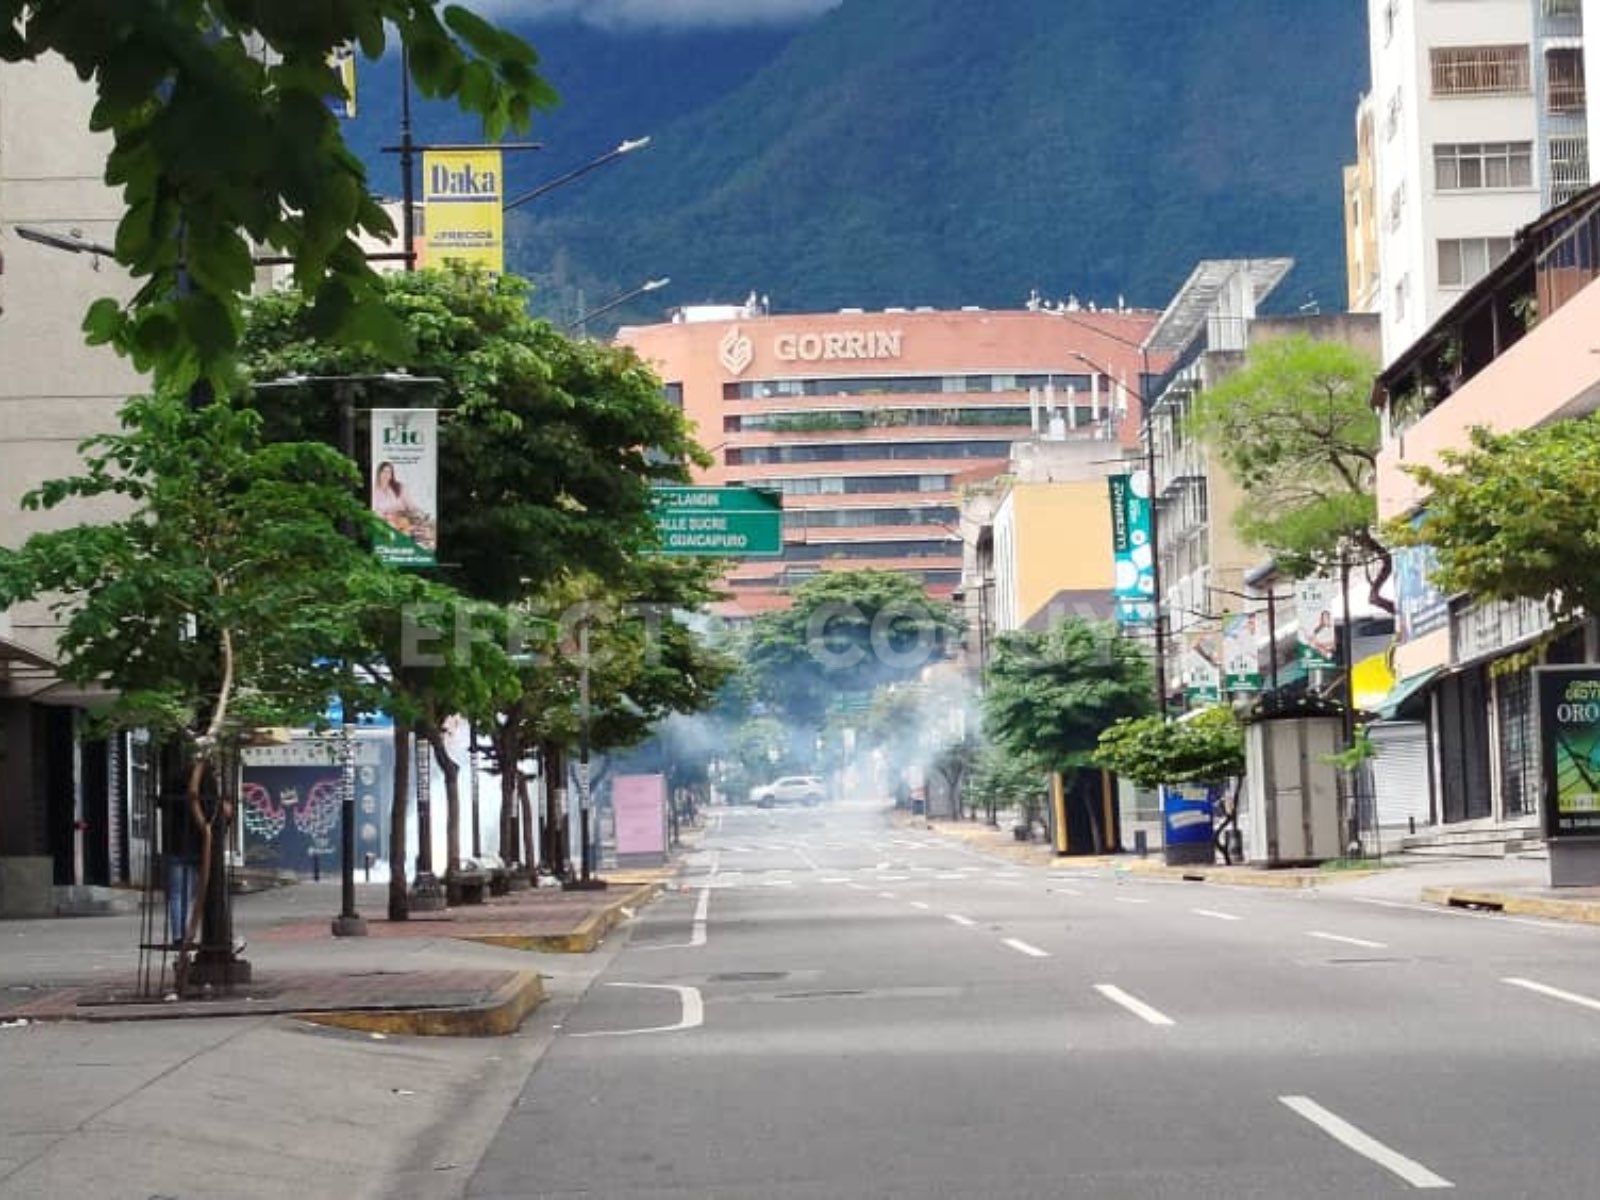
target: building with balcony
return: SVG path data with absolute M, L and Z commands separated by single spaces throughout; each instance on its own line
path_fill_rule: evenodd
M 657 372 L 716 460 L 698 482 L 768 488 L 784 495 L 783 557 L 740 562 L 727 581 L 737 610 L 750 614 L 785 603 L 783 590 L 822 571 L 856 568 L 890 569 L 914 575 L 936 594 L 949 594 L 962 579 L 964 541 L 959 510 L 961 479 L 1006 466 L 1014 443 L 1040 436 L 1096 444 L 1098 457 L 1112 459 L 1137 442 L 1143 359 L 1138 348 L 1156 314 L 1132 310 L 1092 310 L 1075 302 L 1004 311 L 887 310 L 777 315 L 761 303 L 679 308 L 665 324 L 624 328 L 617 336 Z
M 1467 449 L 1473 427 L 1504 433 L 1585 415 L 1600 409 L 1600 356 L 1595 353 L 1600 311 L 1600 187 L 1583 193 L 1513 234 L 1507 258 L 1465 292 L 1417 341 L 1382 372 L 1373 394 L 1386 430 L 1377 470 L 1378 510 L 1382 521 L 1415 517 L 1426 508 L 1427 496 L 1407 467 L 1441 465 L 1444 451 Z M 1593 662 L 1597 648 L 1594 624 L 1552 631 L 1542 603 L 1491 602 L 1442 594 L 1429 580 L 1430 551 L 1421 547 L 1396 553 L 1397 645 L 1393 656 L 1400 689 L 1424 697 L 1432 744 L 1431 820 L 1436 824 L 1532 831 L 1537 821 L 1539 786 L 1530 671 L 1525 662 L 1507 670 L 1506 658 L 1543 642 L 1537 658 L 1545 663 Z
M 1371 89 L 1362 102 L 1372 113 L 1375 208 L 1385 363 L 1393 360 L 1510 251 L 1509 233 L 1586 188 L 1591 178 L 1584 61 L 1583 0 L 1477 0 L 1467 4 L 1434 0 L 1369 0 Z

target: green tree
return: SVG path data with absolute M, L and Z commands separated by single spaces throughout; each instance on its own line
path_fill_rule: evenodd
M 999 747 L 1064 775 L 1092 764 L 1101 733 L 1121 718 L 1146 715 L 1154 705 L 1154 686 L 1149 657 L 1135 642 L 1119 636 L 1111 624 L 1070 618 L 1045 633 L 1021 631 L 1002 634 L 997 640 L 983 703 L 985 729 Z
M 1432 544 L 1439 558 L 1433 580 L 1446 592 L 1465 592 L 1486 599 L 1544 602 L 1557 625 L 1600 610 L 1600 420 L 1592 415 L 1501 435 L 1474 428 L 1468 450 L 1443 452 L 1441 467 L 1410 467 L 1410 473 L 1429 491 L 1422 520 L 1413 528 L 1409 522 L 1395 521 L 1387 531 L 1398 544 Z
M 500 604 L 517 603 L 538 583 L 577 569 L 604 580 L 623 578 L 654 537 L 651 485 L 688 482 L 687 464 L 709 462 L 693 439 L 683 414 L 663 397 L 660 382 L 629 349 L 569 338 L 526 313 L 527 282 L 455 269 L 386 276 L 377 292 L 381 305 L 414 336 L 415 348 L 399 364 L 414 376 L 443 381 L 428 401 L 449 412 L 439 431 L 439 540 L 451 565 L 440 577 L 470 596 Z M 350 395 L 361 404 L 382 404 L 388 362 L 366 350 L 343 347 L 320 336 L 313 309 L 295 293 L 275 293 L 251 303 L 244 352 L 250 375 L 259 382 L 307 377 L 301 387 L 275 387 L 261 396 L 274 437 L 338 442 L 339 409 L 325 380 L 349 380 Z
M 199 835 L 200 875 L 178 965 L 180 992 L 212 879 L 217 843 L 226 837 L 234 806 L 233 781 L 218 771 L 223 757 L 253 727 L 312 724 L 334 693 L 355 694 L 363 685 L 352 673 L 363 643 L 359 594 L 384 572 L 342 529 L 363 519 L 353 496 L 354 471 L 336 452 L 315 443 L 263 443 L 258 415 L 221 403 L 193 411 L 180 396 L 162 394 L 130 400 L 122 412 L 122 431 L 87 441 L 83 474 L 49 483 L 24 499 L 28 509 L 55 509 L 73 502 L 115 498 L 132 510 L 119 519 L 34 534 L 18 551 L 0 551 L 0 606 L 47 596 L 65 623 L 59 646 L 67 679 L 111 691 L 99 719 L 116 728 L 144 727 L 182 752 L 188 813 Z M 209 778 L 218 799 L 208 805 L 204 797 Z
M 1018 807 L 1031 815 L 1038 810 L 1046 789 L 1046 770 L 1038 761 L 1028 756 L 1020 756 L 992 743 L 983 745 L 975 757 L 968 793 L 973 803 L 985 809 L 989 825 L 997 823 L 997 812 L 1002 808 Z
M 996 748 L 1034 771 L 1060 773 L 1070 794 L 1078 770 L 1094 766 L 1094 755 L 1101 733 L 1119 719 L 1147 714 L 1154 705 L 1154 683 L 1149 657 L 1135 642 L 1119 636 L 1113 624 L 1071 618 L 1044 633 L 1022 631 L 1006 633 L 998 639 L 983 701 L 984 729 Z M 1098 845 L 1105 841 L 1096 807 L 1079 797 Z
M 758 695 L 773 708 L 807 729 L 820 729 L 831 703 L 854 697 L 862 700 L 880 686 L 914 679 L 928 663 L 942 656 L 948 639 L 960 629 L 959 615 L 951 604 L 931 598 L 922 584 L 901 573 L 881 570 L 826 572 L 796 588 L 791 608 L 757 617 L 751 641 L 749 665 Z
M 221 384 L 241 333 L 240 303 L 255 285 L 252 256 L 259 248 L 289 257 L 301 292 L 314 298 L 317 327 L 324 333 L 399 350 L 406 332 L 377 300 L 377 280 L 353 234 L 393 234 L 392 226 L 370 194 L 362 165 L 346 146 L 328 100 L 343 93 L 329 56 L 352 45 L 370 59 L 382 56 L 392 36 L 408 50 L 411 77 L 423 96 L 451 99 L 480 116 L 491 140 L 555 102 L 555 94 L 537 72 L 534 49 L 458 5 L 438 6 L 437 0 L 277 0 L 267 5 L 229 0 L 124 0 L 96 5 L 67 0 L 0 0 L 0 60 L 17 63 L 59 54 L 96 93 L 91 126 L 112 136 L 105 181 L 122 189 L 124 208 L 115 239 L 116 258 L 143 284 L 124 308 L 111 300 L 97 301 L 86 321 L 93 341 L 114 343 L 141 367 L 177 388 L 204 374 Z
M 1160 785 L 1196 782 L 1216 783 L 1241 776 L 1245 766 L 1243 729 L 1230 709 L 1218 704 L 1182 721 L 1171 721 L 1156 715 L 1120 720 L 1101 733 L 1094 761 L 1142 788 L 1153 788 Z
M 1377 364 L 1346 344 L 1297 336 L 1261 343 L 1251 348 L 1244 368 L 1196 397 L 1190 419 L 1193 430 L 1219 457 L 1246 495 L 1237 517 L 1240 532 L 1248 541 L 1269 551 L 1284 569 L 1296 577 L 1328 573 L 1344 561 L 1366 567 L 1371 602 L 1392 613 L 1393 602 L 1380 593 L 1392 570 L 1388 551 L 1376 533 L 1375 467 L 1381 427 L 1369 399 Z

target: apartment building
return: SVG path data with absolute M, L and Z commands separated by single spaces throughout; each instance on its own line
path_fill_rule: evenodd
M 716 460 L 699 481 L 774 489 L 785 498 L 783 557 L 742 562 L 727 579 L 739 611 L 752 613 L 783 604 L 785 589 L 823 571 L 852 568 L 890 569 L 914 575 L 936 594 L 949 594 L 962 579 L 961 477 L 987 466 L 1005 467 L 1015 443 L 1046 435 L 1065 441 L 1096 441 L 1110 460 L 1138 441 L 1143 338 L 1156 318 L 1150 311 L 1093 309 L 1073 301 L 1004 311 L 900 309 L 778 315 L 755 299 L 743 305 L 680 308 L 663 324 L 625 328 L 617 335 L 657 371 Z
M 1512 232 L 1584 189 L 1591 179 L 1583 33 L 1585 8 L 1595 9 L 1594 0 L 1369 0 L 1371 89 L 1361 104 L 1371 111 L 1373 193 L 1368 211 L 1376 227 L 1384 360 L 1390 363 L 1428 329 L 1449 306 L 1509 253 Z

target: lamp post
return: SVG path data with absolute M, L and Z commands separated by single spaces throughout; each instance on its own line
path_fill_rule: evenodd
M 503 211 L 509 212 L 594 170 L 649 145 L 651 141 L 649 135 L 638 139 L 625 140 L 613 149 L 582 165 L 518 195 L 503 204 Z
M 357 910 L 355 896 L 355 770 L 352 734 L 356 719 L 350 697 L 341 697 L 341 910 L 331 924 L 334 937 L 366 936 L 369 928 Z M 374 374 L 330 375 L 293 374 L 251 384 L 254 391 L 303 388 L 318 384 L 331 384 L 339 405 L 340 451 L 351 463 L 358 462 L 357 435 L 357 410 L 354 402 L 356 386 L 367 385 L 442 387 L 446 381 L 436 376 L 415 376 L 401 370 Z M 425 806 L 419 805 L 419 843 L 425 847 L 432 835 Z M 356 531 L 347 528 L 346 535 L 353 537 Z
M 1157 494 L 1155 433 L 1149 400 L 1146 393 L 1148 382 L 1148 356 L 1144 347 L 1107 333 L 1108 338 L 1136 347 L 1140 350 L 1142 367 L 1136 394 L 1139 400 L 1144 466 L 1149 488 L 1151 571 L 1151 584 L 1153 595 L 1154 654 L 1158 707 L 1162 718 L 1168 717 L 1168 697 L 1166 663 L 1166 640 L 1162 588 Z M 1081 351 L 1072 351 L 1071 356 L 1108 378 L 1116 378 L 1111 372 Z

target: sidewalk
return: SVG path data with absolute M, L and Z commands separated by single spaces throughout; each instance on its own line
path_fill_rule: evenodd
M 90 918 L 0 922 L 0 1021 L 143 1021 L 182 1018 L 296 1015 L 325 1024 L 385 1033 L 482 1036 L 509 1033 L 544 999 L 541 972 L 527 953 L 586 953 L 595 949 L 612 929 L 658 893 L 672 871 L 613 873 L 608 890 L 565 892 L 557 888 L 530 889 L 475 906 L 417 915 L 397 923 L 377 917 L 386 910 L 386 886 L 359 885 L 356 903 L 369 922 L 368 938 L 334 939 L 329 923 L 339 907 L 339 885 L 330 880 L 234 897 L 235 932 L 246 939 L 254 980 L 229 994 L 181 1001 L 135 995 L 141 918 L 134 914 Z
M 1317 888 L 1333 894 L 1471 908 L 1600 925 L 1600 887 L 1551 888 L 1545 860 L 1521 857 L 1503 858 L 1392 856 L 1373 862 L 1371 868 L 1342 866 L 1334 869 L 1267 869 L 1251 865 L 1166 867 L 1157 851 L 1143 859 L 1128 855 L 1065 858 L 1055 855 L 1051 847 L 1041 843 L 1016 843 L 1007 827 L 991 827 L 981 822 L 928 820 L 896 812 L 891 819 L 903 827 L 926 828 L 936 834 L 956 840 L 975 851 L 1035 866 L 1107 866 L 1137 874 L 1218 884 L 1298 889 Z

